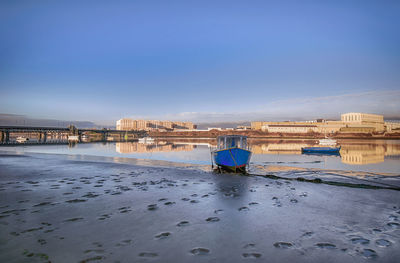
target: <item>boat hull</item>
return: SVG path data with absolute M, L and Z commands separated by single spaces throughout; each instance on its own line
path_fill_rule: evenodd
M 302 148 L 302 153 L 309 154 L 320 154 L 339 155 L 341 147 L 304 147 L 306 148 Z
M 244 172 L 246 171 L 246 167 L 249 163 L 251 155 L 250 151 L 239 148 L 230 148 L 222 150 L 214 151 L 213 154 L 214 161 L 216 165 L 225 170 L 233 172 L 238 172 L 236 171 Z

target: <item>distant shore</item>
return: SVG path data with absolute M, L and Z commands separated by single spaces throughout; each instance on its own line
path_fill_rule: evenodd
M 149 132 L 149 136 L 157 138 L 215 138 L 221 135 L 231 135 L 231 134 L 248 136 L 249 138 L 258 139 L 321 139 L 326 137 L 326 135 L 322 133 L 271 133 L 259 131 L 249 130 L 242 131 L 232 130 L 211 130 L 209 131 L 183 131 L 175 132 L 177 131 L 165 132 L 153 131 Z M 381 134 L 363 133 L 337 133 L 335 134 L 329 134 L 328 137 L 336 139 L 382 139 L 395 140 L 400 139 L 400 133 L 385 133 Z

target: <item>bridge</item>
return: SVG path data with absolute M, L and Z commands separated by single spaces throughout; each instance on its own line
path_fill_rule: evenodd
M 102 140 L 106 140 L 108 136 L 113 135 L 117 135 L 121 138 L 129 138 L 127 137 L 136 138 L 140 138 L 146 136 L 147 132 L 142 130 L 140 131 L 127 131 L 123 130 L 103 129 L 79 129 L 72 125 L 71 124 L 68 128 L 56 127 L 40 127 L 18 126 L 0 126 L 0 142 L 4 144 L 5 143 L 9 143 L 10 139 L 10 134 L 15 133 L 36 133 L 38 140 L 42 142 L 46 142 L 48 133 L 49 134 L 78 135 L 79 137 L 85 133 L 100 135 Z

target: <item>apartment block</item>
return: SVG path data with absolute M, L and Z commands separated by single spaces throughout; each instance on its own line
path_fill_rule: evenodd
M 191 122 L 174 122 L 170 121 L 152 120 L 137 120 L 126 118 L 125 118 L 118 120 L 116 123 L 116 129 L 119 130 L 144 130 L 148 131 L 159 130 L 185 129 L 195 129 L 195 125 Z
M 315 132 L 328 134 L 337 132 L 344 133 L 360 133 L 383 132 L 400 132 L 400 123 L 392 123 L 384 122 L 384 119 L 382 115 L 362 113 L 346 113 L 341 115 L 341 121 L 328 121 L 320 119 L 316 121 L 300 122 L 263 122 L 261 121 L 251 122 L 251 130 L 260 130 L 273 133 L 302 133 Z

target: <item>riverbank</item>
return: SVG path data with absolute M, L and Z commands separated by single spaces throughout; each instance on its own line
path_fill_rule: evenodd
M 214 174 L 201 165 L 177 165 L 166 162 L 156 165 L 150 161 L 129 160 L 71 155 L 37 154 L 33 153 L 17 154 L 9 152 L 0 156 L 0 261 L 5 262 L 149 262 L 245 262 L 252 260 L 263 262 L 368 262 L 394 262 L 400 258 L 400 195 L 398 191 L 378 189 L 363 189 L 267 178 L 256 176 L 241 176 L 229 174 Z M 286 172 L 289 176 L 294 170 L 269 167 L 271 172 Z M 307 170 L 302 173 L 313 173 Z
M 247 136 L 254 139 L 322 139 L 326 137 L 326 134 L 313 132 L 307 133 L 273 133 L 265 132 L 258 130 L 220 130 L 198 131 L 194 130 L 192 131 L 153 131 L 149 132 L 149 136 L 156 138 L 190 138 L 194 139 L 201 138 L 205 138 L 214 139 L 219 136 L 226 135 L 238 135 Z M 333 134 L 329 134 L 329 138 L 340 139 L 375 139 L 373 140 L 381 139 L 396 140 L 400 139 L 400 133 L 337 133 Z

